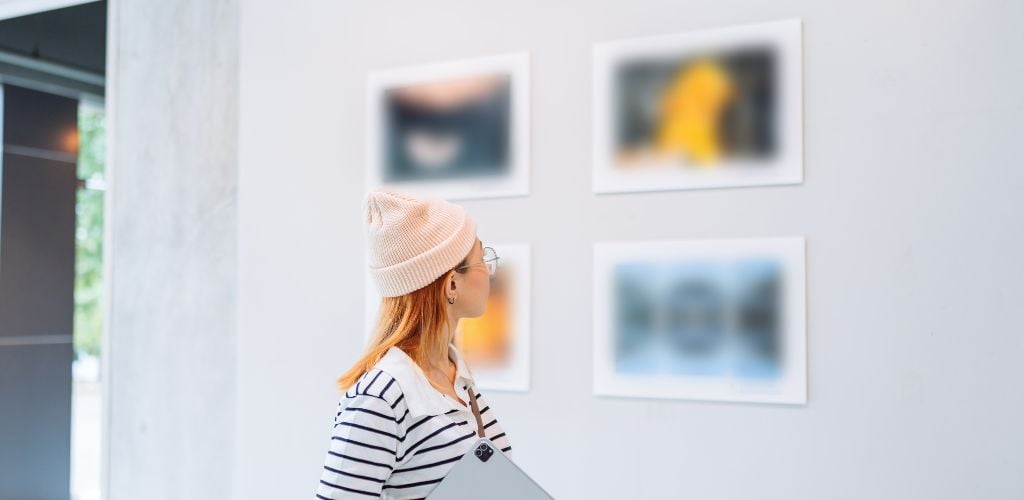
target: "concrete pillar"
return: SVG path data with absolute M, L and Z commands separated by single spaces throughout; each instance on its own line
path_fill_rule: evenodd
M 109 371 L 107 499 L 231 499 L 235 415 L 237 118 L 239 5 L 237 1 L 175 0 L 113 1 L 109 5 L 108 119 L 111 153 L 108 222 L 111 226 L 110 260 L 112 269 L 107 358 Z

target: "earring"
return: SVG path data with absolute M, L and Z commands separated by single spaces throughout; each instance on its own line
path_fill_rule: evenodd
M 448 303 L 450 304 L 454 304 L 456 300 L 457 299 L 453 297 L 449 297 L 448 299 Z

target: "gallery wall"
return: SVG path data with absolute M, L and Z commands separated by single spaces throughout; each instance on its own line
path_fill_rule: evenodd
M 477 220 L 480 240 L 530 243 L 532 254 L 532 367 L 529 392 L 489 392 L 522 467 L 558 499 L 667 497 L 690 498 L 1017 498 L 1024 494 L 1021 421 L 1024 416 L 1024 394 L 1019 389 L 1024 323 L 1015 313 L 1024 275 L 1020 200 L 1024 186 L 1018 142 L 1023 127 L 1024 37 L 1017 28 L 1024 6 L 997 2 L 906 3 L 727 2 L 313 2 L 300 5 L 254 0 L 241 2 L 237 414 L 234 493 L 239 497 L 289 498 L 312 494 L 319 479 L 338 396 L 333 382 L 361 353 L 364 323 L 364 111 L 368 71 L 518 51 L 530 53 L 531 177 L 529 196 L 460 201 Z M 592 255 L 595 242 L 794 236 L 806 237 L 807 404 L 795 406 L 593 396 L 592 390 Z M 804 182 L 800 185 L 596 195 L 591 190 L 591 49 L 596 42 L 791 18 L 803 19 Z

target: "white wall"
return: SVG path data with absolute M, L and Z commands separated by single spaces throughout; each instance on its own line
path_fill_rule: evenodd
M 532 52 L 533 193 L 528 197 L 465 202 L 485 241 L 528 242 L 534 246 L 533 389 L 528 394 L 490 393 L 522 466 L 559 499 L 667 497 L 688 498 L 1024 498 L 1022 355 L 1024 327 L 1019 309 L 1024 281 L 1020 136 L 1024 128 L 1022 2 L 836 2 L 666 1 L 290 2 L 242 0 L 240 109 L 237 493 L 238 498 L 298 498 L 313 494 L 321 469 L 337 397 L 333 381 L 358 357 L 363 323 L 363 122 L 365 74 L 372 69 L 521 50 Z M 591 396 L 591 246 L 594 241 L 768 236 L 805 235 L 808 241 L 809 405 L 800 407 L 605 398 Z M 590 49 L 598 41 L 793 17 L 804 19 L 805 179 L 801 186 L 595 196 L 590 191 Z

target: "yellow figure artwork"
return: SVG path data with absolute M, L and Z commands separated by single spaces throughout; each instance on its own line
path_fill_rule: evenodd
M 660 99 L 661 117 L 657 127 L 656 147 L 661 153 L 681 154 L 700 166 L 710 166 L 721 157 L 723 147 L 719 132 L 722 111 L 734 95 L 734 86 L 728 73 L 721 65 L 707 58 L 696 61 L 681 70 L 665 90 Z

